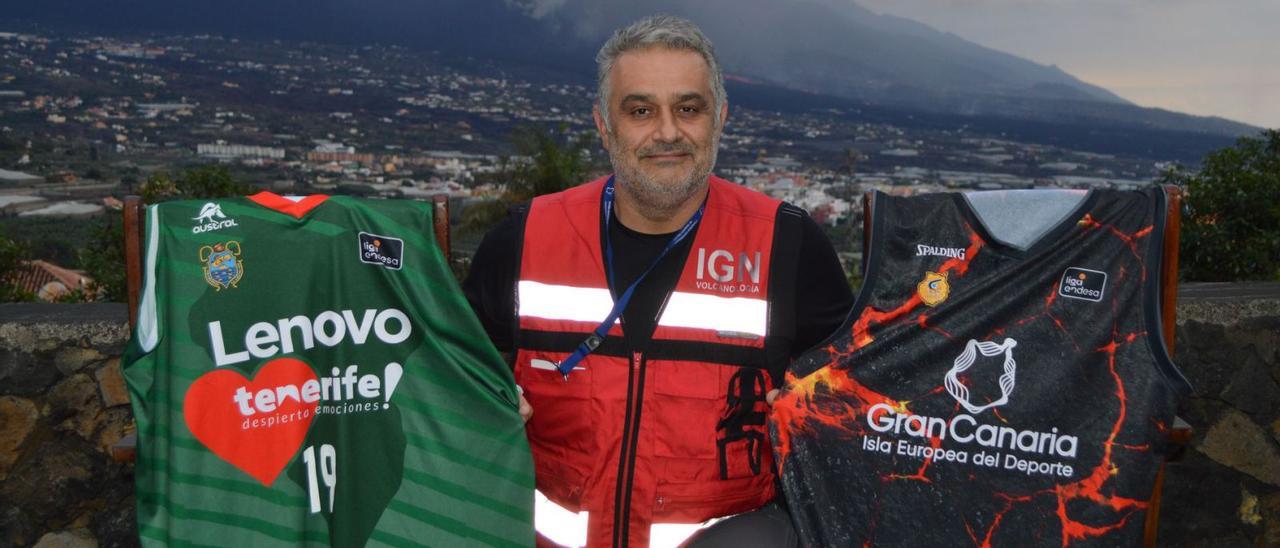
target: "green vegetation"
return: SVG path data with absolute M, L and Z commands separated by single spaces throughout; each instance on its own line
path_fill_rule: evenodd
M 0 302 L 29 301 L 35 296 L 20 291 L 9 282 L 22 261 L 38 257 L 63 265 L 74 265 L 94 279 L 94 286 L 87 292 L 76 291 L 61 298 L 58 302 L 79 302 L 90 300 L 121 302 L 127 298 L 123 223 L 118 211 L 89 218 L 45 217 L 28 217 L 5 219 L 0 226 L 8 235 L 0 234 Z M 137 189 L 146 204 L 185 199 L 206 199 L 249 194 L 253 188 L 238 182 L 224 166 L 199 166 L 186 169 L 175 176 L 165 172 L 153 173 Z
M 1255 137 L 1243 137 L 1233 146 L 1210 153 L 1204 159 L 1202 169 L 1195 173 L 1178 170 L 1166 174 L 1165 181 L 1181 185 L 1187 190 L 1185 215 L 1182 227 L 1180 258 L 1182 278 L 1191 281 L 1280 280 L 1280 130 L 1268 130 Z
M 13 277 L 20 265 L 21 261 L 28 259 L 29 253 L 23 245 L 10 239 L 4 235 L 0 233 L 0 302 L 15 302 L 32 300 L 34 296 L 18 288 Z
M 193 199 L 206 199 L 249 194 L 254 190 L 250 187 L 237 182 L 224 166 L 203 166 L 188 168 L 175 179 L 170 174 L 163 172 L 152 174 L 142 185 L 138 192 L 147 204 L 174 200 Z
M 45 260 L 60 265 L 72 267 L 77 264 L 78 251 L 92 241 L 95 227 L 105 222 L 108 216 L 118 216 L 119 212 L 109 212 L 103 214 L 88 216 L 39 216 L 9 217 L 0 219 L 0 230 L 11 239 L 22 244 L 29 252 L 28 258 Z
M 125 272 L 124 237 L 123 224 L 118 215 L 109 215 L 93 228 L 92 236 L 88 239 L 89 245 L 79 251 L 79 267 L 95 280 L 94 289 L 98 300 L 119 302 L 126 300 L 127 292 Z M 236 181 L 223 166 L 202 166 L 187 169 L 176 177 L 164 172 L 151 174 L 138 190 L 146 204 L 185 199 L 206 199 L 242 195 L 252 192 L 251 188 Z
M 93 290 L 96 294 L 96 300 L 112 302 L 124 302 L 127 298 L 126 272 L 125 265 L 123 220 L 119 214 L 107 216 L 93 227 L 92 244 L 79 250 L 78 267 L 94 279 Z
M 483 233 L 503 219 L 510 206 L 528 201 L 537 196 L 563 190 L 586 181 L 603 169 L 603 158 L 593 153 L 597 148 L 594 136 L 589 133 L 572 134 L 568 126 L 563 124 L 553 129 L 522 125 L 514 131 L 511 138 L 517 156 L 503 158 L 497 171 L 480 178 L 478 182 L 502 185 L 506 188 L 499 199 L 471 206 L 463 213 L 462 226 L 464 231 Z

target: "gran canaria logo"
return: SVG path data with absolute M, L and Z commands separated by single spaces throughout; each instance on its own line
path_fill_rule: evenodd
M 989 341 L 980 342 L 970 339 L 961 354 L 954 359 L 953 366 L 945 376 L 944 382 L 947 392 L 970 413 L 978 414 L 985 410 L 1007 403 L 1015 386 L 1017 365 L 1012 352 L 1017 343 L 1016 339 L 1008 338 L 1001 344 Z M 998 381 L 1001 391 L 1001 397 L 985 405 L 978 406 L 969 401 L 970 390 L 959 378 L 959 374 L 969 369 L 974 363 L 978 352 L 987 357 L 1003 355 L 1003 372 Z
M 923 280 L 917 286 L 917 293 L 925 305 L 932 307 L 944 302 L 949 296 L 950 288 L 947 274 L 927 271 Z
M 205 280 L 218 291 L 230 287 L 236 287 L 244 273 L 244 264 L 240 258 L 242 249 L 238 241 L 229 241 L 211 246 L 202 246 L 199 251 L 200 262 L 204 263 L 203 271 Z

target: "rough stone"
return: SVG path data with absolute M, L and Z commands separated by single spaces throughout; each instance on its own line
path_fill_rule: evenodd
M 68 346 L 68 342 L 74 341 L 78 346 L 95 349 L 106 355 L 119 355 L 128 339 L 127 310 L 124 304 L 105 304 L 50 305 L 30 304 L 0 304 L 0 348 L 6 348 L 26 353 L 40 352 Z
M 1262 536 L 1258 544 L 1260 546 L 1280 546 L 1280 493 L 1274 493 L 1263 498 L 1261 504 L 1261 511 L 1263 524 L 1264 528 Z
M 34 354 L 13 350 L 0 348 L 0 395 L 32 396 L 40 394 L 49 388 L 60 376 L 56 368 L 40 363 Z
M 129 404 L 130 398 L 119 358 L 114 358 L 109 361 L 95 373 L 104 405 L 110 407 Z
M 1272 435 L 1279 444 L 1280 442 L 1280 418 L 1275 421 L 1271 423 L 1271 431 Z
M 44 534 L 35 545 L 35 548 L 98 548 L 98 543 L 89 530 L 81 528 Z
M 36 425 L 40 415 L 39 408 L 32 402 L 25 399 L 9 396 L 2 396 L 0 400 L 0 480 L 4 480 L 7 476 L 10 469 L 19 456 L 22 446 Z
M 127 407 L 108 408 L 103 412 L 98 425 L 97 445 L 100 450 L 109 454 L 111 447 L 128 433 L 134 430 L 135 426 L 131 409 Z
M 56 351 L 54 355 L 54 366 L 65 376 L 69 376 L 83 369 L 92 363 L 101 360 L 104 356 L 99 352 L 92 348 L 70 347 L 65 347 Z
M 1194 388 L 1196 394 L 1218 395 L 1223 391 L 1238 368 L 1236 364 L 1224 350 L 1222 342 L 1226 337 L 1226 330 L 1224 326 L 1191 321 L 1178 325 L 1176 332 L 1177 340 L 1175 362 L 1182 364 L 1181 369 Z M 1186 363 L 1190 359 L 1194 359 L 1194 366 L 1188 367 Z
M 129 488 L 120 490 L 121 498 L 108 498 L 109 511 L 96 513 L 91 527 L 101 544 L 105 546 L 127 548 L 139 546 L 139 538 L 137 533 L 136 512 L 136 501 L 133 495 L 132 483 L 128 477 L 124 477 Z
M 1267 364 L 1260 359 L 1252 347 L 1243 348 L 1233 347 L 1232 353 L 1240 355 L 1237 361 L 1239 369 L 1231 379 L 1230 383 L 1221 394 L 1222 399 L 1237 409 L 1263 420 L 1273 419 L 1280 414 L 1280 387 L 1271 376 Z
M 87 442 L 74 436 L 51 436 L 22 459 L 13 469 L 8 480 L 0 483 L 0 501 L 20 501 L 14 518 L 16 529 L 30 533 L 19 545 L 29 545 L 44 533 L 61 529 L 84 509 L 101 491 L 114 489 L 112 482 L 121 481 L 111 470 L 104 457 L 98 457 L 94 447 Z
M 0 326 L 0 348 L 7 350 L 28 354 L 32 353 L 36 348 L 36 338 L 31 330 L 27 329 L 25 325 L 13 323 L 6 323 Z
M 1215 537 L 1211 538 L 1197 537 L 1189 541 L 1176 544 L 1180 548 L 1257 548 L 1255 544 L 1249 541 L 1249 539 L 1239 532 L 1235 532 L 1222 537 Z
M 1178 322 L 1195 321 L 1227 325 L 1245 322 L 1252 319 L 1267 317 L 1275 318 L 1280 316 L 1280 285 L 1272 282 L 1237 283 L 1193 283 L 1183 284 L 1179 289 L 1177 312 Z
M 1262 517 L 1260 505 L 1258 497 L 1250 492 L 1246 489 L 1242 487 L 1241 492 L 1241 501 L 1238 512 L 1240 521 L 1246 525 L 1257 526 L 1262 522 Z
M 74 432 L 87 439 L 95 432 L 102 408 L 96 383 L 85 374 L 78 374 L 62 381 L 49 392 L 47 401 L 50 407 L 49 416 L 56 430 Z
M 0 505 L 0 546 L 25 546 L 31 544 L 37 535 L 35 527 L 27 520 L 17 505 Z
M 1250 420 L 1248 416 L 1236 410 L 1228 410 L 1219 422 L 1209 429 L 1198 449 L 1218 463 L 1245 473 L 1269 485 L 1280 487 L 1280 454 L 1261 427 Z
M 1192 541 L 1227 537 L 1243 529 L 1236 514 L 1240 503 L 1240 487 L 1250 480 L 1244 474 L 1218 464 L 1199 451 L 1189 450 L 1181 459 L 1166 466 L 1157 540 L 1160 545 L 1181 546 L 1202 545 Z

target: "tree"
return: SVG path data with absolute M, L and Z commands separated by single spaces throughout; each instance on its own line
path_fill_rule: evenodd
M 20 289 L 17 285 L 15 277 L 18 273 L 23 261 L 28 258 L 28 251 L 21 243 L 11 240 L 4 235 L 0 235 L 0 302 L 20 302 L 33 300 L 34 296 Z
M 127 295 L 126 290 L 123 225 L 117 215 L 107 217 L 97 229 L 88 246 L 79 251 L 79 267 L 95 280 L 90 293 L 99 300 L 114 301 L 123 301 Z M 176 178 L 165 172 L 158 172 L 148 177 L 138 190 L 144 202 L 149 204 L 181 199 L 207 199 L 248 194 L 253 189 L 234 180 L 224 166 L 201 166 L 187 169 Z
M 186 169 L 176 180 L 166 172 L 158 172 L 148 177 L 139 190 L 141 196 L 147 204 L 180 199 L 207 199 L 243 195 L 251 192 L 251 188 L 235 181 L 224 166 L 201 166 Z
M 1280 280 L 1280 130 L 1267 130 L 1255 137 L 1242 137 L 1232 146 L 1212 152 L 1205 157 L 1201 170 L 1195 173 L 1179 170 L 1166 174 L 1165 181 L 1182 185 L 1187 191 L 1180 253 L 1181 273 L 1184 279 L 1198 281 Z
M 112 302 L 124 302 L 127 297 L 123 223 L 119 215 L 108 215 L 103 222 L 96 227 L 90 245 L 79 251 L 79 268 L 87 273 L 94 280 L 88 293 L 96 300 Z
M 562 124 L 553 129 L 531 126 L 521 126 L 514 131 L 511 138 L 517 156 L 503 158 L 496 172 L 481 177 L 479 181 L 503 185 L 505 189 L 501 197 L 496 200 L 471 206 L 464 212 L 462 224 L 464 229 L 483 232 L 501 220 L 510 206 L 528 201 L 537 196 L 564 190 L 587 180 L 600 169 L 601 160 L 591 152 L 596 149 L 594 137 L 589 133 L 571 134 L 568 125 Z

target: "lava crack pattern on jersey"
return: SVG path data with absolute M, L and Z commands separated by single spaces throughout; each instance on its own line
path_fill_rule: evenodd
M 1094 191 L 1070 214 L 1025 251 L 994 239 L 961 195 L 933 195 L 902 199 L 877 194 L 868 282 L 841 332 L 792 364 L 784 390 L 774 403 L 770 422 L 784 489 L 805 545 L 1109 545 L 1138 542 L 1177 398 L 1188 389 L 1161 343 L 1156 293 L 1163 200 L 1159 192 Z

